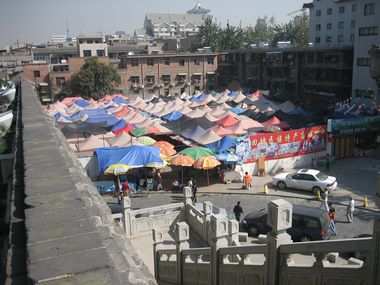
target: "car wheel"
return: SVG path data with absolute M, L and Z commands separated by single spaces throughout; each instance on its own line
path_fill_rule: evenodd
M 255 225 L 251 225 L 250 227 L 249 225 L 248 231 L 249 235 L 254 236 L 258 236 L 259 234 L 259 228 Z
M 308 236 L 304 235 L 300 237 L 300 242 L 304 242 L 311 241 L 311 238 Z
M 280 180 L 277 184 L 277 187 L 281 189 L 285 189 L 286 187 L 286 186 L 285 182 L 281 181 Z
M 315 185 L 312 189 L 312 192 L 316 195 L 318 191 L 321 193 L 322 193 L 322 189 L 320 187 L 316 186 Z

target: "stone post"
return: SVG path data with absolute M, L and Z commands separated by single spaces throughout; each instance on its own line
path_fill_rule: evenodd
M 239 234 L 238 236 L 239 230 L 239 222 L 235 220 L 228 220 L 229 241 L 229 246 L 235 246 L 240 245 L 239 240 Z
M 212 208 L 213 206 L 211 202 L 207 201 L 203 203 L 203 214 L 204 212 L 203 220 L 203 229 L 204 233 L 205 241 L 208 245 L 210 242 L 210 236 L 209 232 L 210 226 L 210 221 L 212 212 Z
M 123 197 L 122 200 L 122 213 L 123 217 L 122 220 L 123 224 L 123 228 L 127 237 L 129 237 L 133 235 L 132 222 L 132 217 L 131 202 L 129 197 Z
M 268 249 L 266 261 L 266 271 L 267 279 L 266 284 L 271 285 L 277 285 L 278 283 L 280 266 L 278 251 L 279 246 L 282 244 L 292 243 L 291 236 L 285 231 L 292 227 L 292 205 L 288 202 L 282 199 L 278 199 L 272 201 L 268 203 L 268 217 L 267 224 L 272 227 L 272 231 L 268 233 L 267 237 L 267 241 Z
M 152 229 L 153 239 L 153 248 L 154 266 L 154 274 L 157 281 L 159 278 L 159 271 L 158 273 L 159 267 L 159 262 L 157 254 L 157 251 L 161 249 L 162 248 L 163 238 L 163 233 L 158 229 L 154 228 Z
M 183 190 L 184 198 L 184 200 L 185 206 L 189 204 L 192 204 L 192 191 L 190 187 L 186 186 L 185 186 Z
M 189 247 L 189 242 L 188 244 L 189 236 L 189 227 L 187 223 L 185 222 L 180 222 L 176 224 L 175 232 L 176 252 L 177 274 L 177 284 L 182 284 L 183 282 L 183 271 L 182 250 L 190 248 Z
M 218 252 L 219 248 L 228 246 L 228 217 L 218 218 L 212 216 L 210 221 L 211 225 L 211 241 L 210 245 L 211 251 L 211 271 L 212 285 L 216 285 L 219 284 L 218 279 L 219 269 L 219 259 Z

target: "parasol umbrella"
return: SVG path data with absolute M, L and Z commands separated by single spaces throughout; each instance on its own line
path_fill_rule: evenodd
M 177 153 L 175 149 L 167 147 L 162 147 L 161 145 L 160 150 L 160 154 L 164 156 L 169 157 L 175 155 Z
M 142 137 L 138 137 L 137 140 L 139 143 L 147 146 L 151 146 L 155 144 L 156 143 L 156 139 L 155 141 L 154 139 L 147 136 L 140 136 Z
M 174 148 L 174 145 L 173 145 L 166 141 L 157 141 L 154 145 L 159 147 Z
M 189 147 L 179 152 L 179 154 L 184 154 L 191 157 L 196 160 L 202 157 L 207 156 L 212 156 L 216 155 L 214 152 L 207 148 L 201 147 Z
M 175 156 L 168 162 L 172 165 L 181 166 L 182 168 L 182 185 L 183 183 L 183 167 L 189 167 L 193 165 L 195 161 L 192 157 L 186 155 L 180 154 Z
M 207 180 L 209 186 L 209 179 L 208 170 L 214 168 L 219 165 L 222 164 L 213 156 L 205 156 L 200 158 L 194 162 L 193 167 L 197 169 L 203 169 L 207 171 Z
M 107 167 L 104 172 L 106 174 L 112 174 L 116 176 L 117 178 L 117 183 L 120 185 L 120 181 L 119 176 L 124 174 L 128 172 L 131 168 L 131 167 L 125 164 L 120 164 L 121 163 L 117 164 L 113 164 Z M 120 186 L 119 187 L 120 190 Z
M 236 154 L 232 153 L 221 153 L 216 156 L 216 159 L 220 160 L 218 161 L 223 161 L 227 163 L 232 162 L 236 162 L 240 159 L 239 158 Z

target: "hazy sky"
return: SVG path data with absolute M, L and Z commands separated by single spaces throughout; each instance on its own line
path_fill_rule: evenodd
M 3 47 L 17 40 L 21 42 L 32 42 L 37 43 L 50 41 L 52 35 L 59 35 L 66 34 L 66 21 L 68 21 L 70 34 L 75 37 L 79 34 L 94 35 L 99 32 L 110 34 L 118 30 L 122 30 L 132 34 L 134 29 L 143 27 L 145 13 L 183 13 L 195 6 L 197 0 L 0 0 L 0 47 Z M 278 22 L 283 22 L 289 19 L 287 14 L 301 8 L 303 3 L 312 1 L 302 0 L 200 0 L 202 6 L 211 10 L 211 14 L 224 26 L 228 19 L 231 24 L 237 25 L 241 22 L 243 26 L 255 23 L 258 16 L 275 16 Z

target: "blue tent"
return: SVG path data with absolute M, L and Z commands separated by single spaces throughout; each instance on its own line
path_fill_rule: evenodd
M 201 126 L 197 125 L 197 127 L 190 129 L 188 129 L 180 133 L 180 135 L 186 138 L 191 139 L 191 138 L 200 136 L 206 133 L 206 129 L 205 131 Z
M 75 101 L 75 104 L 79 106 L 80 107 L 86 107 L 91 104 L 87 101 L 83 99 L 79 99 Z
M 237 95 L 239 93 L 235 91 L 230 91 L 232 92 L 228 93 L 228 96 L 233 97 Z
M 113 126 L 118 123 L 120 119 L 115 116 L 116 115 L 110 114 L 106 114 L 108 115 L 89 115 L 89 117 L 84 121 L 86 122 L 94 124 L 99 123 L 106 123 L 107 126 Z
M 99 169 L 99 173 L 104 173 L 106 168 L 113 164 L 125 164 L 134 168 L 143 167 L 149 164 L 163 164 L 164 162 L 160 155 L 159 151 L 160 151 L 159 147 L 139 146 L 130 146 L 126 147 L 120 147 L 100 148 L 96 149 L 96 153 L 98 164 Z
M 184 115 L 180 112 L 176 111 L 173 112 L 168 114 L 162 117 L 163 120 L 170 121 L 175 121 L 181 118 Z
M 113 97 L 112 101 L 118 104 L 123 104 L 127 105 L 128 103 L 125 99 L 118 97 L 114 98 Z
M 217 153 L 221 153 L 226 152 L 231 148 L 235 148 L 236 146 L 236 138 L 232 136 L 225 136 L 219 141 L 215 142 L 211 144 L 205 145 L 208 148 Z
M 230 111 L 238 115 L 246 110 L 243 109 L 238 107 L 234 107 L 234 108 L 227 109 Z
M 123 128 L 127 125 L 127 122 L 124 120 L 122 119 L 120 120 L 113 126 L 111 130 L 113 131 Z

